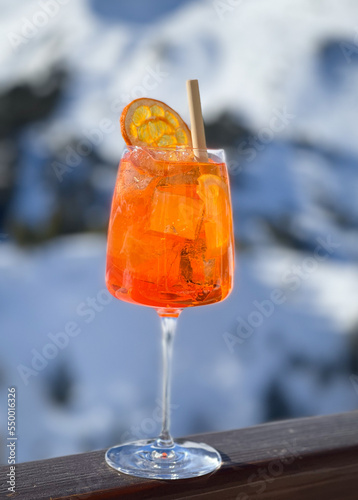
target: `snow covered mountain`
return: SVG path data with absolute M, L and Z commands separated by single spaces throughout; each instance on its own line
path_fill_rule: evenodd
M 185 311 L 180 320 L 175 350 L 172 421 L 174 435 L 233 428 L 274 419 L 357 409 L 358 399 L 352 377 L 358 371 L 357 350 L 358 327 L 357 216 L 357 144 L 355 137 L 358 67 L 357 5 L 355 1 L 305 0 L 180 1 L 138 2 L 45 0 L 10 3 L 2 0 L 0 64 L 0 191 L 0 399 L 4 402 L 7 386 L 16 385 L 18 392 L 19 462 L 104 447 L 126 439 L 154 435 L 159 428 L 160 392 L 160 327 L 153 311 L 112 300 L 104 288 L 105 236 L 88 234 L 105 228 L 118 160 L 123 147 L 117 120 L 126 102 L 142 95 L 162 99 L 188 119 L 185 90 L 186 78 L 199 78 L 209 145 L 226 147 L 231 178 L 238 254 L 235 292 L 222 304 Z M 17 244 L 31 240 L 47 242 L 30 247 Z M 0 422 L 4 425 L 6 408 L 0 404 Z

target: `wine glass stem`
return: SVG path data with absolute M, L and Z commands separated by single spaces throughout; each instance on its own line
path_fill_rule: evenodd
M 171 370 L 172 358 L 173 344 L 177 323 L 177 317 L 161 317 L 162 333 L 163 372 L 163 405 L 162 428 L 161 432 L 155 443 L 158 447 L 168 448 L 173 446 L 174 442 L 170 434 L 170 400 L 171 378 Z

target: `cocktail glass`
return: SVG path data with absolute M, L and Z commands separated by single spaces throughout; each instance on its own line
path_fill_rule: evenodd
M 211 472 L 221 466 L 221 456 L 216 450 L 206 444 L 179 440 L 174 442 L 169 431 L 170 376 L 173 341 L 178 317 L 185 307 L 213 304 L 226 298 L 233 287 L 234 252 L 231 205 L 228 175 L 223 150 L 208 150 L 208 161 L 204 163 L 197 160 L 198 151 L 187 147 L 181 147 L 164 149 L 127 146 L 120 163 L 113 197 L 108 236 L 106 283 L 109 291 L 118 299 L 155 308 L 161 320 L 163 355 L 163 414 L 162 429 L 158 438 L 121 444 L 110 448 L 106 454 L 106 462 L 117 470 L 131 475 L 159 479 L 177 479 L 198 476 Z

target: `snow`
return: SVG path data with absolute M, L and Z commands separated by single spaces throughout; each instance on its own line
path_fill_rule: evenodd
M 126 14 L 132 15 L 132 5 L 122 4 L 120 14 L 112 24 L 96 15 L 85 0 L 63 4 L 58 12 L 25 43 L 14 49 L 8 39 L 9 33 L 22 34 L 23 22 L 17 11 L 9 9 L 0 26 L 5 38 L 0 55 L 0 62 L 4 70 L 2 74 L 2 86 L 29 78 L 35 81 L 48 68 L 44 61 L 53 64 L 67 64 L 73 71 L 72 82 L 68 89 L 67 100 L 52 125 L 43 133 L 53 141 L 53 126 L 67 133 L 97 127 L 102 118 L 110 119 L 115 125 L 122 109 L 129 101 L 144 94 L 149 97 L 160 98 L 180 111 L 184 118 L 188 119 L 184 80 L 196 77 L 202 82 L 201 89 L 203 109 L 207 120 L 213 119 L 224 109 L 229 109 L 245 117 L 249 125 L 257 129 L 267 125 L 275 110 L 286 106 L 289 111 L 297 114 L 297 120 L 283 131 L 284 137 L 311 136 L 319 142 L 356 149 L 354 138 L 354 108 L 357 73 L 353 54 L 351 64 L 346 61 L 343 51 L 339 54 L 338 69 L 341 74 L 341 85 L 344 91 L 336 97 L 323 88 L 322 78 L 317 71 L 317 49 L 327 40 L 342 39 L 354 45 L 356 36 L 354 18 L 357 8 L 353 0 L 339 2 L 319 0 L 313 3 L 307 0 L 269 2 L 262 0 L 243 1 L 220 16 L 213 2 L 194 1 L 182 3 L 181 8 L 170 11 L 172 4 L 167 5 L 165 18 L 160 17 L 151 24 L 125 22 Z M 100 149 L 114 160 L 118 159 L 123 143 L 116 132 L 106 136 Z M 38 2 L 22 2 L 21 15 L 30 22 L 39 11 Z M 345 117 L 345 127 L 340 126 L 342 113 Z
M 46 160 L 42 152 L 59 150 L 69 139 L 98 128 L 104 118 L 114 125 L 98 144 L 103 158 L 117 165 L 123 146 L 117 121 L 123 106 L 142 94 L 166 101 L 188 119 L 184 80 L 199 77 L 205 120 L 214 120 L 226 109 L 242 119 L 258 138 L 278 111 L 286 110 L 295 117 L 268 141 L 259 145 L 252 160 L 240 158 L 242 167 L 231 175 L 236 232 L 243 247 L 238 252 L 234 291 L 224 303 L 185 311 L 180 318 L 174 360 L 172 427 L 174 436 L 207 431 L 218 431 L 262 422 L 281 415 L 272 413 L 272 397 L 280 400 L 282 414 L 292 416 L 330 413 L 358 408 L 358 399 L 350 380 L 350 356 L 358 323 L 357 302 L 358 291 L 357 250 L 357 144 L 355 133 L 358 70 L 353 55 L 350 63 L 339 48 L 341 39 L 355 44 L 357 6 L 355 0 L 290 0 L 245 0 L 220 16 L 213 1 L 161 2 L 162 16 L 156 6 L 148 15 L 152 23 L 145 23 L 142 15 L 136 16 L 132 3 L 121 3 L 120 13 L 112 2 L 78 0 L 65 4 L 33 37 L 15 51 L 7 38 L 10 31 L 21 33 L 23 18 L 32 20 L 40 8 L 38 2 L 17 2 L 16 8 L 2 0 L 0 26 L 3 37 L 0 53 L 2 89 L 27 80 L 35 85 L 53 65 L 62 65 L 72 72 L 63 100 L 52 117 L 25 130 L 21 136 L 22 172 L 13 209 L 17 216 L 35 226 L 45 222 L 53 209 L 53 198 L 40 172 Z M 106 242 L 103 236 L 84 234 L 64 237 L 30 248 L 21 248 L 6 239 L 0 244 L 0 383 L 0 400 L 5 401 L 6 387 L 16 385 L 18 392 L 19 462 L 107 447 L 121 440 L 155 435 L 159 428 L 161 356 L 159 322 L 154 311 L 114 300 L 105 290 L 104 277 Z M 32 360 L 52 343 L 55 335 L 63 337 L 71 322 L 81 331 L 76 336 L 67 336 L 68 344 L 25 382 L 18 366 L 31 367 Z M 94 174 L 90 181 L 105 193 L 114 185 L 114 176 Z M 329 237 L 333 245 L 321 261 L 314 253 Z M 322 46 L 337 39 L 334 51 L 322 57 Z M 328 58 L 333 57 L 336 74 L 327 78 Z M 274 290 L 280 290 L 285 300 L 278 305 L 272 302 Z M 6 422 L 4 404 L 0 406 L 1 426 Z M 257 307 L 266 307 L 267 316 Z M 61 403 L 62 390 L 67 400 Z

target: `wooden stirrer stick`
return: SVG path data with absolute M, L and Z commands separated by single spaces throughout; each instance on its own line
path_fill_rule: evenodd
M 204 125 L 202 115 L 200 96 L 199 89 L 198 80 L 186 80 L 188 98 L 190 115 L 191 127 L 192 142 L 196 159 L 201 162 L 208 162 Z

